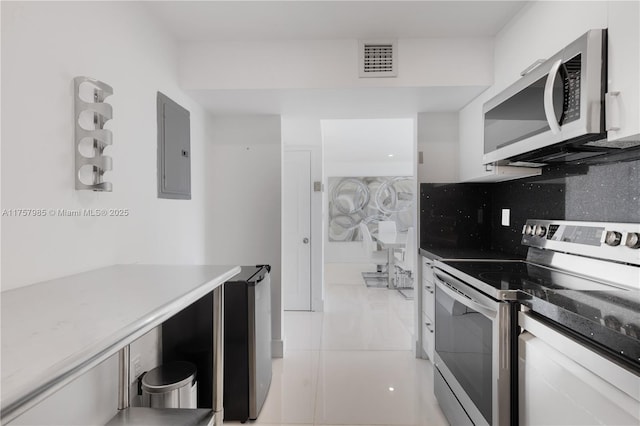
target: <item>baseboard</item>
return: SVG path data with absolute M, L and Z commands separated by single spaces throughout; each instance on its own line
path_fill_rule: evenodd
M 312 302 L 312 311 L 315 312 L 324 312 L 324 300 L 322 299 L 314 299 Z
M 283 358 L 284 352 L 284 341 L 282 340 L 272 340 L 271 345 L 272 358 Z
M 416 358 L 423 359 L 429 359 L 428 355 L 427 355 L 422 346 L 418 340 L 415 340 L 415 350 Z

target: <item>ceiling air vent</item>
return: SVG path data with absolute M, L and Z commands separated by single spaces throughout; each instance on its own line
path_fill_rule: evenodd
M 395 41 L 387 41 L 360 41 L 359 52 L 360 50 L 359 73 L 360 77 L 397 77 L 397 46 Z

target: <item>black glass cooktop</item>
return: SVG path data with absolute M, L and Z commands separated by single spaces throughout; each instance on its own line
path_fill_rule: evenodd
M 446 260 L 441 262 L 454 269 L 447 268 L 447 272 L 490 295 L 497 298 L 498 294 L 517 294 L 517 300 L 542 316 L 549 319 L 594 342 L 599 346 L 636 367 L 640 369 L 640 290 L 624 289 L 524 261 L 458 260 Z

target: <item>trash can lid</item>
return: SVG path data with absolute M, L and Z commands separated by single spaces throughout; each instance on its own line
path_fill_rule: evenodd
M 143 390 L 149 393 L 163 393 L 175 390 L 192 383 L 195 379 L 197 369 L 195 365 L 191 363 L 182 361 L 176 361 L 156 367 L 143 376 L 141 385 Z

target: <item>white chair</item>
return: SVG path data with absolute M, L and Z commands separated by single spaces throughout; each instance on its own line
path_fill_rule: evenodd
M 381 272 L 383 269 L 381 265 L 387 265 L 388 261 L 387 252 L 377 250 L 377 244 L 373 239 L 369 230 L 366 224 L 362 223 L 359 226 L 360 232 L 362 236 L 363 250 L 368 259 L 373 263 L 376 264 L 378 272 L 363 272 L 362 275 L 367 286 L 386 287 L 388 279 L 388 272 Z
M 413 280 L 415 276 L 415 261 L 417 249 L 415 242 L 415 237 L 414 230 L 411 226 L 407 231 L 407 238 L 405 247 L 403 252 L 399 253 L 395 253 L 395 269 L 394 273 L 395 281 L 395 287 L 398 289 L 409 289 L 413 288 Z
M 378 222 L 378 234 L 395 234 L 397 231 L 396 226 L 396 222 L 394 221 L 382 221 Z

